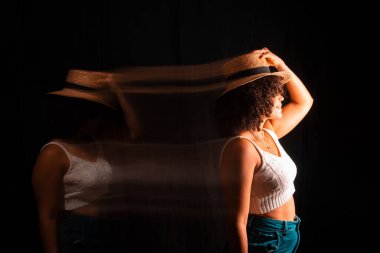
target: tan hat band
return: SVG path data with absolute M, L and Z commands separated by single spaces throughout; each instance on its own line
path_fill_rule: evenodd
M 227 80 L 231 80 L 241 78 L 255 75 L 265 73 L 271 73 L 270 67 L 268 66 L 261 66 L 263 67 L 258 67 L 244 70 L 236 73 L 228 77 Z

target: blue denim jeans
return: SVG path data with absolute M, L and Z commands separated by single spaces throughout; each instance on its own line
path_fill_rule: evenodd
M 296 252 L 299 244 L 300 236 L 299 227 L 301 219 L 297 215 L 294 221 L 286 221 L 276 220 L 252 214 L 250 214 L 248 218 L 247 228 L 248 244 L 248 252 L 251 253 L 266 253 L 270 252 L 283 253 L 292 253 Z
M 70 212 L 64 212 L 61 217 L 59 225 L 59 247 L 60 253 L 85 253 L 89 252 L 94 253 L 104 253 L 109 251 L 109 247 L 107 237 L 107 224 L 105 220 L 100 218 L 80 215 Z

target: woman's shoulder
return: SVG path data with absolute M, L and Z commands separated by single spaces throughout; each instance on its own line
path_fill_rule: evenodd
M 64 160 L 70 160 L 69 155 L 70 157 L 70 154 L 67 149 L 67 145 L 64 143 L 62 139 L 52 139 L 44 145 L 41 148 L 39 156 L 41 157 L 53 159 Z
M 69 169 L 71 165 L 71 161 L 67 152 L 62 146 L 55 142 L 51 141 L 47 143 L 41 148 L 41 149 L 36 162 L 35 167 L 40 168 L 46 168 L 50 171 L 53 168 L 57 168 L 57 169 L 61 168 L 65 171 L 64 172 L 68 170 Z
M 224 146 L 224 155 L 231 155 L 232 157 L 239 158 L 251 157 L 251 156 L 256 154 L 257 152 L 255 148 L 252 140 L 248 137 L 244 135 L 239 135 L 228 139 Z
M 241 136 L 237 136 L 233 138 L 229 139 L 225 146 L 220 158 L 220 166 L 222 170 L 225 169 L 229 170 L 233 168 L 234 171 L 240 170 L 243 171 L 248 171 L 252 172 L 251 170 L 257 167 L 257 164 L 260 164 L 260 156 L 254 145 L 250 139 L 243 135 Z
M 55 138 L 49 141 L 41 147 L 41 152 L 46 150 L 51 152 L 58 151 L 58 152 L 63 150 L 63 151 L 67 152 L 67 145 L 63 139 Z
M 253 145 L 249 143 L 252 143 L 252 141 L 248 136 L 242 135 L 237 135 L 239 136 L 235 136 L 228 139 L 225 144 L 227 147 L 227 145 L 242 149 L 250 148 L 249 147 Z

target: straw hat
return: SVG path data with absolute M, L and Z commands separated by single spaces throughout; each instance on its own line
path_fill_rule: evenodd
M 275 76 L 280 78 L 281 85 L 289 81 L 291 77 L 290 73 L 286 71 L 272 71 L 267 61 L 264 57 L 259 59 L 260 53 L 259 51 L 253 51 L 249 53 L 238 57 L 233 58 L 229 60 L 223 65 L 223 69 L 224 75 L 227 80 L 227 84 L 225 89 L 219 97 L 241 86 L 267 76 Z
M 117 109 L 118 105 L 115 95 L 111 91 L 108 83 L 107 76 L 102 72 L 89 71 L 85 70 L 79 70 L 73 69 L 69 71 L 66 80 L 66 85 L 63 89 L 56 91 L 46 93 L 49 94 L 56 95 L 75 98 L 82 99 L 102 104 L 107 106 L 113 109 Z

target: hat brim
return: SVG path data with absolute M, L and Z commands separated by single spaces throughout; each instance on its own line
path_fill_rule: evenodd
M 233 90 L 237 88 L 257 80 L 262 78 L 264 77 L 271 76 L 278 77 L 280 78 L 279 82 L 281 83 L 279 84 L 284 84 L 288 82 L 290 80 L 291 76 L 290 72 L 284 71 L 277 71 L 279 72 L 263 73 L 252 76 L 245 77 L 230 81 L 226 86 L 226 89 L 218 96 L 220 97 Z
M 62 96 L 81 99 L 91 101 L 97 103 L 102 104 L 113 109 L 116 109 L 117 107 L 115 103 L 117 101 L 113 101 L 111 94 L 107 94 L 103 92 L 103 93 L 99 91 L 91 92 L 85 91 L 81 91 L 73 89 L 64 88 L 64 89 L 58 91 L 48 92 L 47 94 Z

